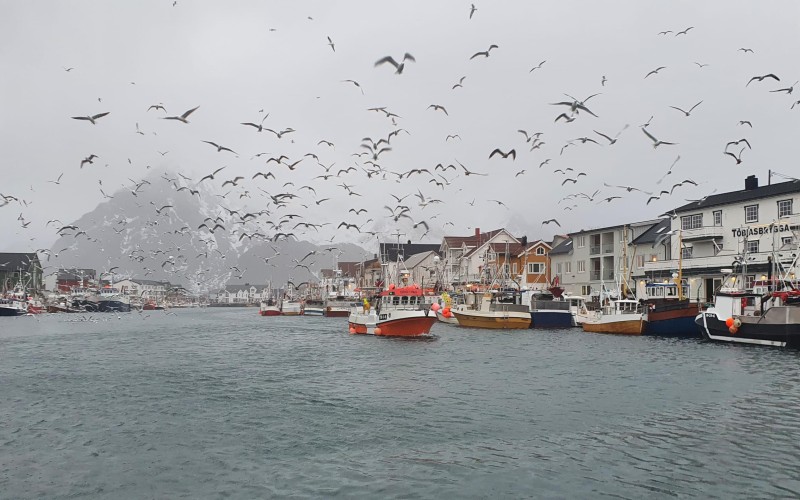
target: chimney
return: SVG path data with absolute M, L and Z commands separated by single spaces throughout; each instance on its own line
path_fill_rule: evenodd
M 745 180 L 745 189 L 746 191 L 753 190 L 757 188 L 758 188 L 758 180 L 756 176 L 754 175 L 749 175 Z
M 480 228 L 476 227 L 475 230 L 475 238 L 478 239 L 480 238 Z
M 407 244 L 410 245 L 411 245 L 411 240 L 407 240 Z

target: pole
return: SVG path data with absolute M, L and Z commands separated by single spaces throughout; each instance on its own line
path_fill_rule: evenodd
M 678 235 L 678 251 L 679 249 L 678 276 L 677 280 L 679 300 L 683 300 L 682 275 L 682 230 L 679 230 Z

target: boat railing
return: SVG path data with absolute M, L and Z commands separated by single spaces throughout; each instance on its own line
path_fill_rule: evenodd
M 565 301 L 545 300 L 539 300 L 533 299 L 531 302 L 531 310 L 559 310 L 570 311 L 570 303 Z
M 490 312 L 529 312 L 529 307 L 526 305 L 515 304 L 505 303 L 491 303 L 489 309 Z

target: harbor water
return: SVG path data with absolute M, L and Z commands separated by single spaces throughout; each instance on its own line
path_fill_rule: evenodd
M 0 498 L 268 498 L 272 497 L 461 498 L 767 498 L 800 496 L 800 380 L 797 351 L 714 344 L 700 340 L 587 334 L 577 329 L 498 331 L 463 329 L 440 323 L 433 326 L 431 339 L 411 340 L 348 335 L 346 318 L 302 317 L 260 317 L 255 309 L 199 309 L 116 314 L 62 314 L 0 319 Z

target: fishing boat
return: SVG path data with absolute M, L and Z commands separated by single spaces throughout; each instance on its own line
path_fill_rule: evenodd
M 280 303 L 280 309 L 281 315 L 288 316 L 295 316 L 303 314 L 303 306 L 302 302 L 294 297 L 294 285 L 290 282 L 285 293 L 283 298 Z
M 306 316 L 323 316 L 325 311 L 325 307 L 323 299 L 307 299 L 303 305 L 303 314 Z
M 496 329 L 528 329 L 531 324 L 531 316 L 528 304 L 520 304 L 519 293 L 514 291 L 488 290 L 482 293 L 478 292 L 472 292 L 467 295 L 467 307 L 452 309 L 451 311 L 458 321 L 459 326 L 473 328 Z
M 325 285 L 327 292 L 324 299 L 324 315 L 327 317 L 349 317 L 351 308 L 358 304 L 360 298 L 355 290 L 351 290 L 352 286 L 343 276 L 342 270 L 338 268 L 338 264 L 335 260 L 335 268 L 333 277 L 328 279 Z
M 28 313 L 27 302 L 19 300 L 15 298 L 0 298 L 0 317 L 5 316 L 20 316 Z
M 274 298 L 270 296 L 265 300 L 260 303 L 260 307 L 259 314 L 262 316 L 277 316 L 281 315 L 281 311 L 276 302 Z
M 646 322 L 641 303 L 637 300 L 629 299 L 610 300 L 599 310 L 590 312 L 582 326 L 584 332 L 634 335 L 642 335 Z
M 769 261 L 767 280 L 745 289 L 748 258 L 745 251 L 737 260 L 739 272 L 734 272 L 734 268 L 721 270 L 726 275 L 722 285 L 715 295 L 713 306 L 698 314 L 695 320 L 705 338 L 713 341 L 795 348 L 800 348 L 800 285 L 794 278 L 800 256 L 800 252 L 794 251 L 789 262 L 783 262 L 781 256 L 776 251 L 773 243 L 773 251 Z
M 647 325 L 644 334 L 651 335 L 681 337 L 697 337 L 701 334 L 694 320 L 699 312 L 699 304 L 688 299 L 688 284 L 682 282 L 680 288 L 674 281 L 666 283 L 649 283 L 645 284 L 644 301 Z
M 348 318 L 350 334 L 364 334 L 381 336 L 417 337 L 429 334 L 432 326 L 437 322 L 437 318 L 426 303 L 423 291 L 417 284 L 408 284 L 408 274 L 401 274 L 401 287 L 392 284 L 370 300 L 364 299 L 361 306 L 352 309 Z
M 585 297 L 577 295 L 564 295 L 564 299 L 569 305 L 572 318 L 572 327 L 581 327 L 583 323 L 589 316 L 589 310 L 587 306 Z
M 568 328 L 573 326 L 573 317 L 569 302 L 562 297 L 556 298 L 552 292 L 540 290 L 523 291 L 523 303 L 529 303 L 531 319 L 531 327 L 536 328 Z
M 120 292 L 120 290 L 111 286 L 107 286 L 100 289 L 98 304 L 98 312 L 130 312 L 131 308 L 130 302 L 130 298 L 126 295 Z

